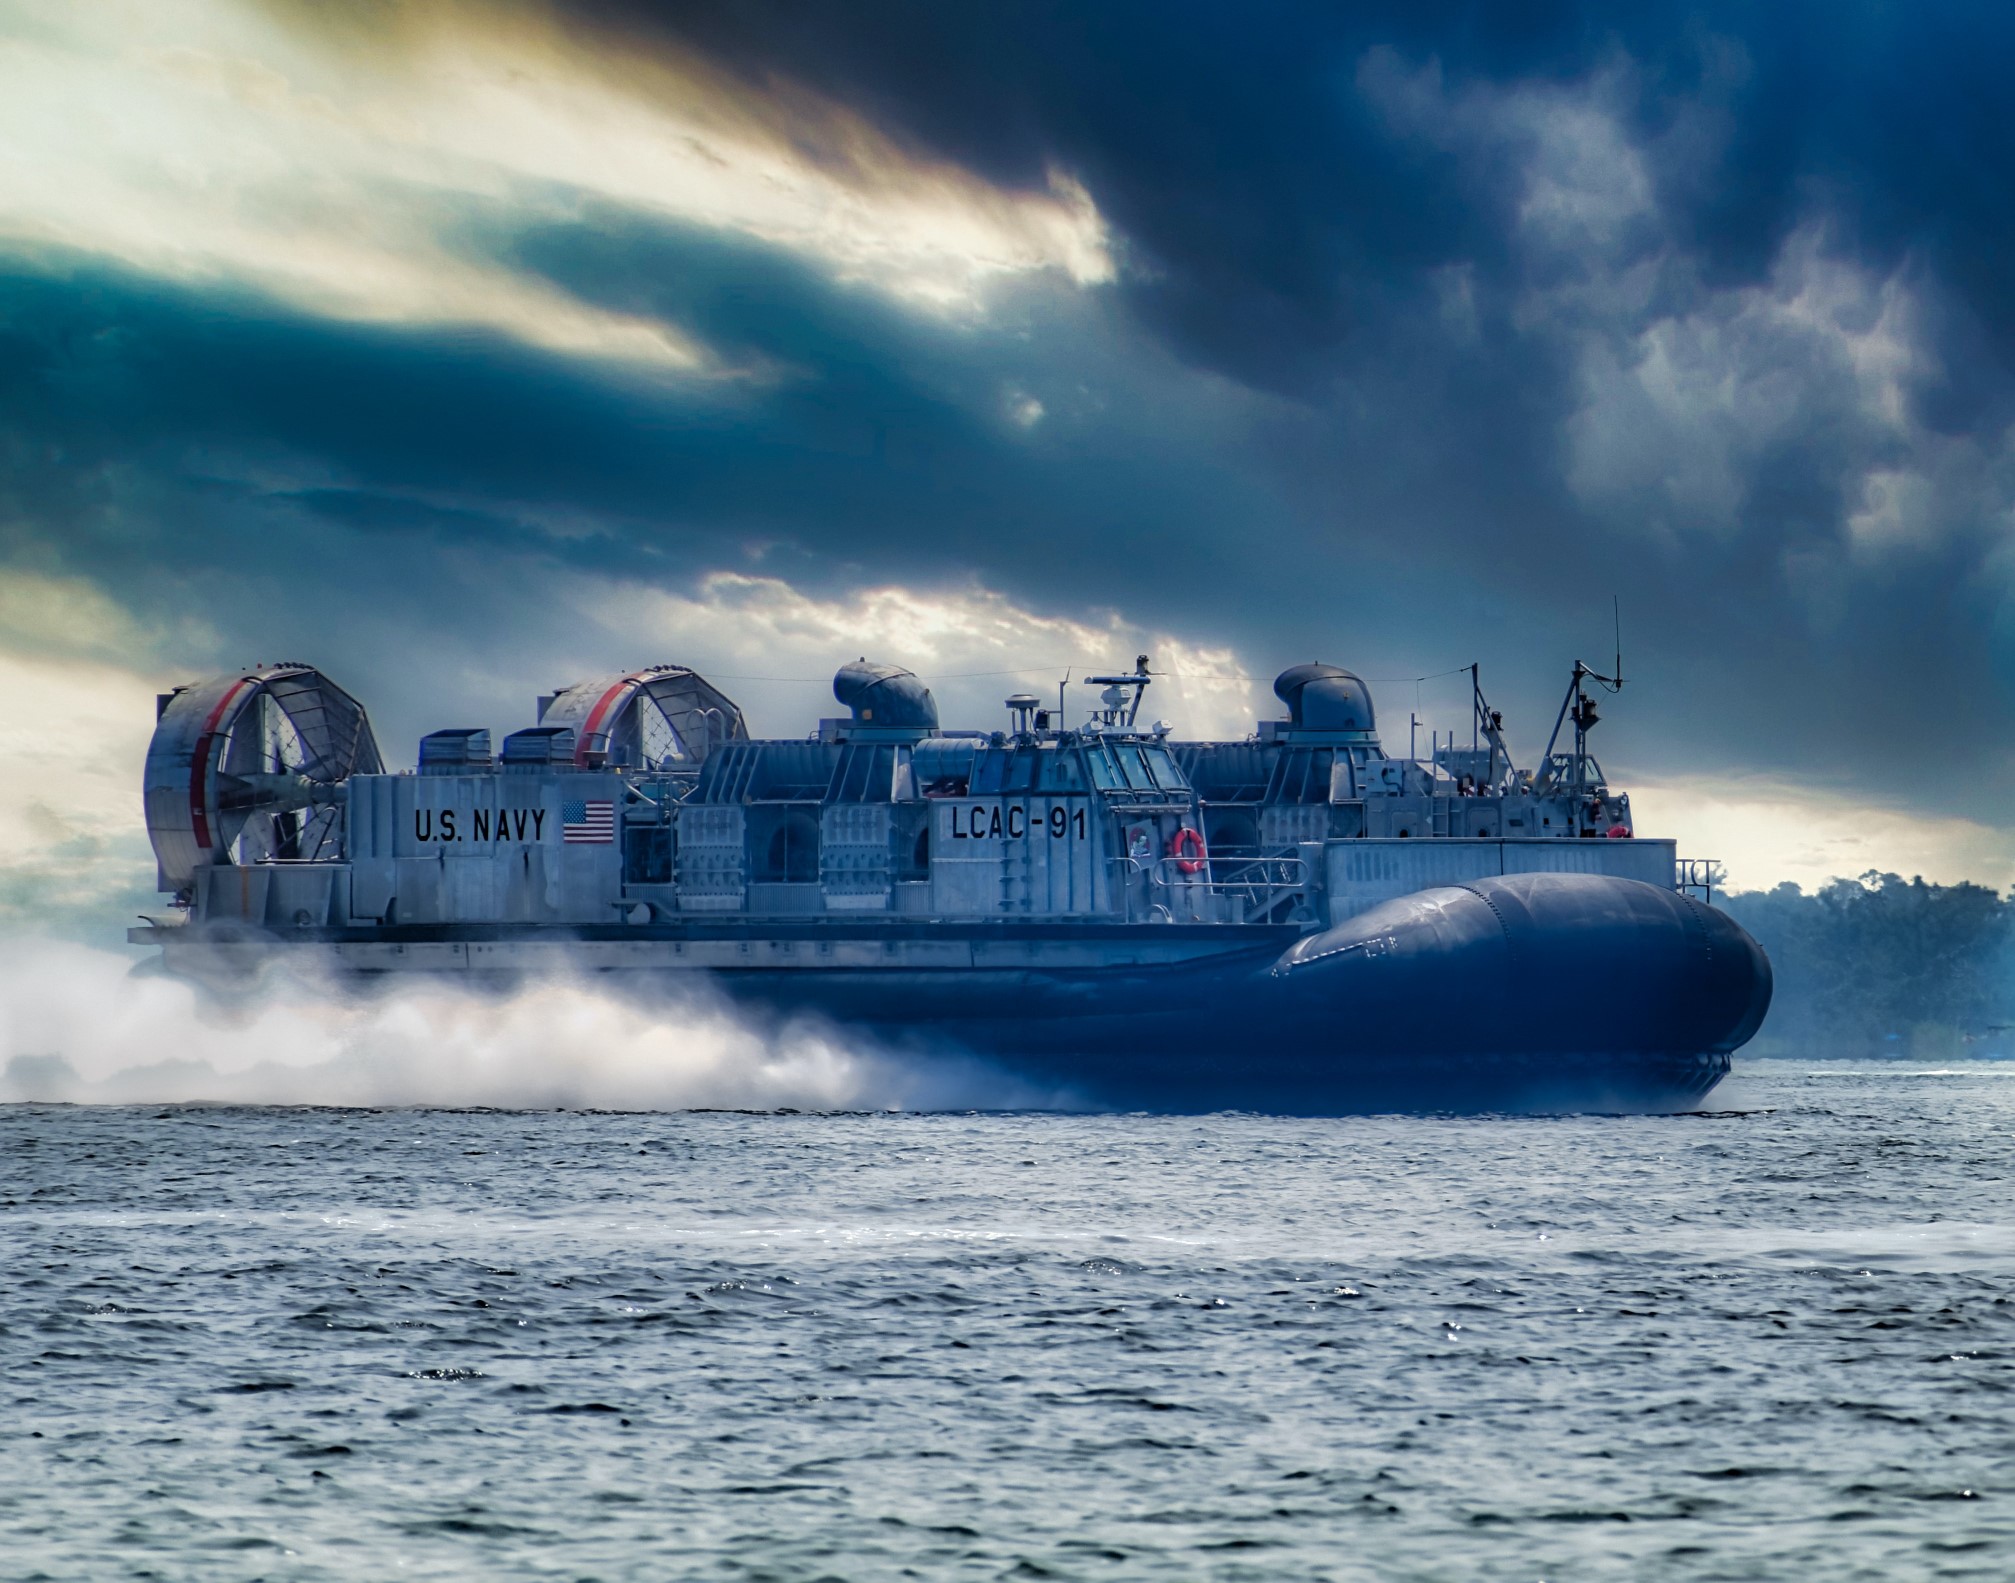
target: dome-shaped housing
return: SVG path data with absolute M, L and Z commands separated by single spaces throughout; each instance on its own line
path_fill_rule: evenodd
M 910 670 L 862 659 L 842 667 L 834 678 L 833 689 L 836 699 L 851 710 L 855 724 L 873 730 L 936 731 L 940 719 L 931 691 Z
M 746 740 L 748 733 L 739 707 L 697 673 L 680 665 L 663 664 L 620 675 L 599 677 L 561 689 L 541 708 L 540 725 L 574 729 L 573 755 L 578 768 L 600 763 L 646 769 L 700 766 L 715 749 L 729 741 Z
M 301 663 L 285 662 L 207 679 L 164 696 L 144 770 L 145 818 L 159 868 L 161 890 L 187 895 L 199 869 L 270 859 L 331 861 L 343 852 L 348 777 L 382 773 L 382 762 L 364 708 L 320 671 Z
M 1294 666 L 1280 673 L 1274 685 L 1275 694 L 1289 707 L 1291 724 L 1298 729 L 1332 732 L 1374 732 L 1375 715 L 1368 687 L 1359 676 L 1335 666 L 1313 663 Z

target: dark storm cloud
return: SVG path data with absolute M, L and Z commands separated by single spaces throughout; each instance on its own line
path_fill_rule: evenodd
M 943 7 L 889 3 L 840 13 L 780 4 L 694 9 L 589 3 L 570 8 L 593 25 L 676 38 L 736 67 L 757 84 L 776 72 L 814 86 L 1005 184 L 1039 188 L 1053 163 L 1082 176 L 1123 238 L 1135 270 L 1126 289 L 1134 308 L 1196 355 L 1247 380 L 1293 386 L 1325 377 L 1327 354 L 1391 284 L 1409 291 L 1408 270 L 1489 251 L 1501 229 L 1487 185 L 1439 160 L 1396 148 L 1351 86 L 1363 50 L 1416 28 L 1361 12 L 1344 21 L 1329 8 L 1281 8 L 1262 17 L 1225 7 Z
M 1131 265 L 1117 288 L 1129 311 L 1186 359 L 1302 403 L 1256 447 L 1298 488 L 1302 534 L 1285 536 L 1340 581 L 1389 535 L 1466 573 L 1447 603 L 1469 617 L 1493 588 L 1532 626 L 1623 592 L 1648 659 L 1684 680 L 1669 716 L 1719 757 L 1870 779 L 1856 763 L 1879 740 L 1981 773 L 1998 768 L 2012 678 L 2001 554 L 2010 498 L 1999 433 L 2015 412 L 2009 357 L 2015 302 L 2001 268 L 2015 239 L 2015 128 L 2003 112 L 2011 14 L 1989 6 L 1591 7 L 1100 7 L 880 5 L 846 12 L 762 4 L 698 9 L 585 3 L 591 24 L 679 38 L 759 80 L 773 71 L 815 86 L 1006 183 L 1036 186 L 1051 165 L 1078 173 L 1123 238 Z M 1629 339 L 1667 317 L 1717 336 L 1725 377 L 1774 386 L 1785 420 L 1716 435 L 1712 410 L 1647 433 L 1637 472 L 1574 455 L 1570 427 L 1614 395 L 1587 389 L 1590 341 L 1612 340 L 1622 361 L 1642 353 Z M 1815 256 L 1909 285 L 1921 356 L 1895 375 L 1909 433 L 1871 419 L 1856 366 L 1824 337 L 1726 320 L 1728 293 L 1769 293 L 1801 228 L 1813 228 Z M 1645 207 L 1602 246 L 1522 246 L 1520 213 L 1546 133 L 1533 115 L 1496 113 L 1519 99 L 1593 102 L 1643 166 Z M 1982 454 L 1938 457 L 1913 538 L 1869 550 L 1849 534 L 1874 472 L 1923 465 L 1937 435 Z M 1609 282 L 1647 272 L 1628 304 L 1592 307 L 1565 286 Z M 1690 494 L 1671 479 L 1691 467 L 1726 472 L 1726 487 Z M 1828 307 L 1851 335 L 1881 306 L 1872 298 Z M 1452 334 L 1438 291 L 1462 290 L 1466 333 Z M 1393 108 L 1417 75 L 1425 102 L 1411 121 Z M 1992 797 L 1950 793 L 1990 817 Z M 1576 472 L 1612 474 L 1578 489 Z
M 592 372 L 499 339 L 346 326 L 111 275 L 0 277 L 0 422 L 11 456 L 0 482 L 0 540 L 18 561 L 91 577 L 153 624 L 195 612 L 227 637 L 216 663 L 287 653 L 326 656 L 407 735 L 410 715 L 477 687 L 484 707 L 511 706 L 554 679 L 526 666 L 567 662 L 591 668 L 664 656 L 634 648 L 588 656 L 569 646 L 578 611 L 541 591 L 565 573 L 682 590 L 717 568 L 756 570 L 817 593 L 874 581 L 961 583 L 982 566 L 996 585 L 1053 609 L 1122 601 L 1128 567 L 1154 569 L 1171 547 L 1206 542 L 1212 529 L 1278 509 L 1215 449 L 1200 412 L 1138 388 L 1106 411 L 1083 405 L 1078 438 L 1057 446 L 1015 423 L 1002 394 L 1027 376 L 1068 420 L 1081 398 L 1041 377 L 1050 330 L 950 328 L 900 311 L 764 250 L 614 220 L 587 238 L 554 232 L 520 237 L 516 254 L 591 301 L 677 317 L 730 357 L 766 365 L 762 378 L 706 382 Z M 1187 557 L 1196 579 L 1222 581 L 1236 557 Z M 1102 355 L 1080 343 L 1072 367 L 1081 376 Z M 1115 365 L 1105 381 L 1144 382 L 1138 369 Z
M 760 95 L 797 83 L 852 109 L 915 152 L 1034 194 L 1058 171 L 1082 181 L 1110 228 L 1121 269 L 1110 286 L 1030 274 L 994 284 L 983 316 L 923 313 L 808 254 L 598 201 L 564 219 L 496 220 L 480 243 L 488 260 L 597 308 L 676 325 L 734 378 L 619 369 L 468 332 L 347 325 L 216 288 L 168 288 L 90 264 L 0 280 L 0 416 L 13 553 L 92 575 L 139 609 L 212 609 L 235 654 L 277 645 L 365 657 L 389 686 L 423 668 L 500 673 L 566 651 L 565 614 L 541 607 L 540 580 L 554 569 L 664 583 L 755 565 L 811 589 L 981 579 L 1042 611 L 1117 605 L 1139 620 L 1239 645 L 1257 667 L 1324 655 L 1381 675 L 1484 659 L 1527 738 L 1542 736 L 1567 659 L 1604 657 L 1611 594 L 1623 597 L 1636 690 L 1604 731 L 1611 758 L 1671 773 L 1758 767 L 1994 819 L 2015 651 L 2007 613 L 2011 298 L 1993 275 L 2008 247 L 2010 153 L 1994 68 L 2011 29 L 1998 12 L 1881 7 L 1691 8 L 1622 17 L 1584 6 L 1418 8 L 615 6 L 568 6 L 583 40 L 697 54 Z M 1905 783 L 1898 760 L 1939 767 Z
M 162 567 L 118 564 L 119 545 L 142 533 L 152 556 L 185 546 L 199 565 L 222 547 L 189 523 L 105 508 L 101 495 L 136 465 L 147 486 L 182 492 L 193 513 L 256 500 L 298 509 L 364 534 L 477 540 L 511 554 L 537 551 L 588 570 L 690 572 L 780 545 L 803 553 L 809 577 L 947 575 L 1030 547 L 1017 534 L 1044 521 L 1046 571 L 1087 576 L 1125 544 L 1132 525 L 1223 518 L 1250 491 L 1174 459 L 1201 434 L 1128 435 L 1134 411 L 1082 414 L 1098 433 L 1056 449 L 1021 431 L 1003 409 L 1003 383 L 1048 373 L 1020 336 L 936 328 L 762 251 L 698 236 L 609 227 L 591 237 L 527 236 L 519 252 L 588 299 L 679 318 L 721 349 L 774 363 L 764 377 L 709 384 L 593 374 L 501 341 L 373 330 L 278 314 L 251 300 L 220 314 L 213 298 L 110 277 L 0 280 L 0 324 L 9 370 L 0 380 L 0 418 L 18 451 L 10 483 L 17 523 L 64 522 L 66 545 L 141 589 Z M 253 563 L 359 575 L 296 538 L 232 546 Z M 1129 437 L 1150 454 L 1112 454 Z
M 1400 141 L 1356 83 L 1364 57 L 1379 49 L 1438 67 L 1452 84 L 1572 86 L 1611 66 L 1628 68 L 1615 108 L 1630 133 L 1652 150 L 1662 223 L 1699 254 L 1706 275 L 1719 282 L 1762 278 L 1784 240 L 1818 201 L 1878 268 L 1920 251 L 1998 338 L 2015 331 L 2015 304 L 1997 267 L 2015 233 L 2005 174 L 2015 166 L 2015 126 L 2002 111 L 2015 16 L 1992 4 L 1683 5 L 1625 10 L 1591 4 L 1279 5 L 1257 11 L 1197 4 L 943 6 L 912 0 L 836 9 L 761 0 L 705 8 L 634 0 L 568 0 L 586 25 L 690 43 L 760 82 L 777 72 L 830 93 L 1004 183 L 1037 186 L 1052 162 L 1079 172 L 1150 272 L 1128 285 L 1138 305 L 1197 355 L 1248 377 L 1299 385 L 1333 375 L 1326 354 L 1372 321 L 1389 293 L 1417 290 L 1419 271 L 1459 261 L 1498 275 L 1519 267 L 1504 243 L 1521 185 L 1515 147 L 1477 165 Z

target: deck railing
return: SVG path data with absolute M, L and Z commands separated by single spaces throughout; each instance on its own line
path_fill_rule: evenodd
M 1171 855 L 1153 859 L 1114 857 L 1116 881 L 1124 898 L 1129 922 L 1155 918 L 1175 922 L 1244 923 L 1282 919 L 1309 890 L 1309 864 L 1299 856 L 1182 857 Z
M 1712 905 L 1715 885 L 1725 884 L 1725 868 L 1718 860 L 1701 858 L 1684 858 L 1676 860 L 1674 888 L 1682 893 L 1699 893 L 1702 900 Z

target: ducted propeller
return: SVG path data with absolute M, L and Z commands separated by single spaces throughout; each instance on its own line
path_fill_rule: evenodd
M 352 775 L 381 773 L 382 762 L 363 706 L 319 671 L 303 664 L 280 664 L 209 679 L 165 695 L 145 766 L 145 800 L 148 831 L 157 859 L 160 889 L 186 897 L 200 868 L 256 861 L 333 859 L 341 853 L 346 782 Z

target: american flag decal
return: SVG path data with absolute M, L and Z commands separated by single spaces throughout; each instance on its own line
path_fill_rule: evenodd
M 610 844 L 614 838 L 614 804 L 608 800 L 589 800 L 567 799 L 561 804 L 563 843 Z

